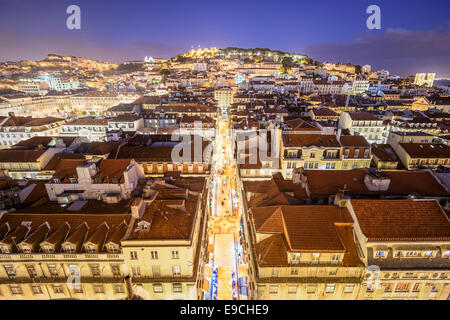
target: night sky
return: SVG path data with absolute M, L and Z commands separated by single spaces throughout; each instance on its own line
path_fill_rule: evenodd
M 315 60 L 335 62 L 351 62 L 355 64 L 370 64 L 376 69 L 388 68 L 392 74 L 407 75 L 417 72 L 436 72 L 438 77 L 450 77 L 450 0 L 392 0 L 386 1 L 344 0 L 326 1 L 322 0 L 306 1 L 301 0 L 217 1 L 111 0 L 0 0 L 0 60 L 41 59 L 49 53 L 80 56 L 117 62 L 126 60 L 141 59 L 145 56 L 170 57 L 188 50 L 193 46 L 224 48 L 230 46 L 247 48 L 262 47 L 307 54 Z M 71 3 L 81 7 L 81 30 L 67 30 L 66 25 L 66 9 Z M 381 30 L 368 30 L 366 26 L 366 9 L 371 3 L 381 7 Z

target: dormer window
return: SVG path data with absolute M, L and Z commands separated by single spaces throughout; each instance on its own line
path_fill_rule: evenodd
M 61 182 L 59 178 L 53 178 L 53 183 L 58 184 L 62 183 Z
M 8 246 L 4 245 L 0 246 L 0 248 L 1 252 L 6 254 L 10 253 L 9 248 Z
M 28 254 L 32 253 L 31 252 L 31 248 L 28 246 L 22 246 L 22 252 Z
M 385 258 L 386 256 L 386 252 L 384 251 L 376 251 L 376 255 L 375 253 L 376 258 Z
M 65 251 L 69 253 L 71 253 L 75 252 L 75 247 L 72 245 L 70 244 L 65 246 Z
M 148 232 L 150 229 L 150 223 L 146 221 L 140 221 L 138 224 L 138 230 L 142 232 Z
M 86 246 L 86 249 L 88 253 L 95 253 L 96 251 L 96 246 L 91 244 L 90 244 Z
M 117 245 L 111 244 L 107 247 L 108 252 L 115 253 L 119 252 L 119 249 Z
M 53 253 L 54 251 L 52 246 L 50 245 L 44 245 L 42 248 L 45 253 Z

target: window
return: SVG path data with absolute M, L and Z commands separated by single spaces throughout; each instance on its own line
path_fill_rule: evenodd
M 52 277 L 57 277 L 59 276 L 58 271 L 56 267 L 56 265 L 52 264 L 50 264 L 46 267 L 48 267 L 49 272 Z
M 153 284 L 153 289 L 154 293 L 163 293 L 163 288 L 162 284 Z
M 4 267 L 6 272 L 9 278 L 10 277 L 15 277 L 16 275 L 16 273 L 12 265 L 5 265 Z
M 73 245 L 66 245 L 65 248 L 66 252 L 71 253 L 75 252 L 75 249 Z
M 408 292 L 409 290 L 409 288 L 410 284 L 405 282 L 406 283 L 403 283 L 399 282 L 401 283 L 397 283 L 395 291 L 400 292 Z
M 279 271 L 277 268 L 272 268 L 272 271 L 271 276 L 274 277 L 278 277 Z
M 173 276 L 179 276 L 181 275 L 181 271 L 180 266 L 173 266 Z
M 119 252 L 119 248 L 115 245 L 114 244 L 110 244 L 108 247 L 108 252 L 115 253 Z
M 347 158 L 348 158 L 349 154 L 349 150 L 347 147 L 344 151 L 344 157 Z
M 317 285 L 308 285 L 307 288 L 307 294 L 313 294 L 315 293 L 317 289 Z
M 334 284 L 327 284 L 326 287 L 326 291 L 324 292 L 329 293 L 334 293 L 336 285 Z
M 22 294 L 22 290 L 20 285 L 10 285 L 9 287 L 12 294 L 14 295 L 18 294 Z
M 315 158 L 315 154 L 316 153 L 312 152 L 311 151 L 310 158 Z
M 33 294 L 42 294 L 43 292 L 41 286 L 42 285 L 33 285 L 31 286 Z
M 55 294 L 62 294 L 64 293 L 62 285 L 53 285 L 53 290 Z
M 338 271 L 338 268 L 330 268 L 329 271 L 329 275 L 336 275 Z
M 116 277 L 121 275 L 121 273 L 120 266 L 117 264 L 113 264 L 112 266 L 111 264 L 111 269 L 114 276 Z
M 290 273 L 292 275 L 298 275 L 299 273 L 299 272 L 298 268 L 291 268 Z
M 53 253 L 53 251 L 54 251 L 52 246 L 50 245 L 44 245 L 42 248 L 45 253 Z
M 100 276 L 100 272 L 99 265 L 97 264 L 90 264 L 89 266 L 91 270 L 91 274 L 95 277 L 99 277 Z
M 100 293 L 104 293 L 104 286 L 100 284 L 96 284 L 98 285 L 93 285 L 94 289 L 94 292 L 98 294 Z
M 333 254 L 332 257 L 331 262 L 334 263 L 338 263 L 340 260 L 340 254 Z
M 135 251 L 131 251 L 130 254 L 130 259 L 132 260 L 136 260 L 138 259 L 137 252 Z
M 288 294 L 296 294 L 297 292 L 297 285 L 288 285 Z
M 420 291 L 420 285 L 422 284 L 418 283 L 415 283 L 413 287 L 412 291 L 416 292 Z
M 179 259 L 179 251 L 175 250 L 173 250 L 172 253 L 172 259 Z
M 172 285 L 173 293 L 181 293 L 182 291 L 182 284 L 180 283 L 175 283 Z
M 119 284 L 117 285 L 115 285 L 113 286 L 115 294 L 116 293 L 123 293 L 125 292 L 124 287 L 123 285 Z
M 320 259 L 320 253 L 312 253 L 311 255 L 311 259 L 312 263 L 318 263 Z
M 7 253 L 5 254 L 9 253 L 9 249 L 8 246 L 4 245 L 0 247 L 2 253 Z
M 77 284 L 79 285 L 75 285 L 73 291 L 74 289 L 74 293 L 83 294 L 84 292 L 81 284 Z
M 151 254 L 151 259 L 155 260 L 158 259 L 158 252 L 156 251 L 152 251 L 150 252 Z
M 344 289 L 344 293 L 352 293 L 354 290 L 355 285 L 353 284 L 347 284 Z
M 383 291 L 387 292 L 391 292 L 392 290 L 392 283 L 386 283 L 385 288 L 385 290 Z
M 385 257 L 385 252 L 383 251 L 376 251 L 376 256 L 377 258 L 381 258 Z
M 132 273 L 134 277 L 140 277 L 141 275 L 141 273 L 140 266 L 133 266 L 132 269 Z
M 160 266 L 152 266 L 152 271 L 153 277 L 159 277 L 160 275 Z
M 291 262 L 294 263 L 299 263 L 301 255 L 300 253 L 293 253 L 292 256 L 292 258 Z
M 277 294 L 278 292 L 278 290 L 279 286 L 277 285 L 269 285 L 269 293 L 272 294 Z
M 26 267 L 29 275 L 31 279 L 32 278 L 35 278 L 37 275 L 37 273 L 35 269 L 34 265 L 27 265 Z

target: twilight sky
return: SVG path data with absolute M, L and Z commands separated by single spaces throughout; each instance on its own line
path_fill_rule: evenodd
M 417 72 L 436 72 L 438 77 L 450 77 L 450 0 L 370 0 L 316 0 L 312 1 L 296 0 L 229 0 L 225 1 L 209 0 L 204 1 L 116 0 L 0 0 L 0 61 L 27 59 L 40 60 L 50 53 L 79 56 L 117 62 L 125 60 L 141 59 L 145 56 L 168 57 L 184 52 L 194 46 L 223 48 L 228 46 L 245 47 L 265 47 L 292 52 L 306 53 L 316 60 L 335 62 L 350 62 L 361 65 L 370 64 L 376 69 L 388 68 L 392 74 L 407 75 Z M 81 30 L 67 30 L 66 25 L 66 7 L 76 3 L 81 9 Z M 371 3 L 381 7 L 381 30 L 368 30 L 366 26 L 366 9 Z

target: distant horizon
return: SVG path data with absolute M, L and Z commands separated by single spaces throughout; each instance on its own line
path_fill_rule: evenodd
M 450 0 L 435 0 L 432 4 L 419 0 L 376 1 L 381 11 L 381 30 L 369 30 L 365 23 L 369 16 L 366 11 L 371 2 L 366 0 L 324 1 L 280 0 L 276 4 L 253 0 L 242 1 L 232 0 L 225 4 L 202 0 L 186 3 L 182 1 L 156 2 L 129 0 L 125 3 L 102 0 L 91 1 L 83 0 L 75 1 L 81 11 L 81 30 L 69 30 L 66 26 L 66 8 L 74 3 L 70 0 L 54 0 L 30 1 L 0 0 L 0 9 L 2 16 L 0 23 L 0 61 L 39 60 L 51 53 L 84 57 L 101 61 L 120 62 L 140 59 L 146 56 L 169 58 L 179 53 L 186 52 L 192 47 L 249 47 L 274 48 L 288 52 L 301 52 L 318 61 L 340 62 L 361 65 L 370 64 L 374 70 L 387 69 L 391 74 L 405 76 L 421 72 L 433 72 L 439 78 L 450 78 Z

